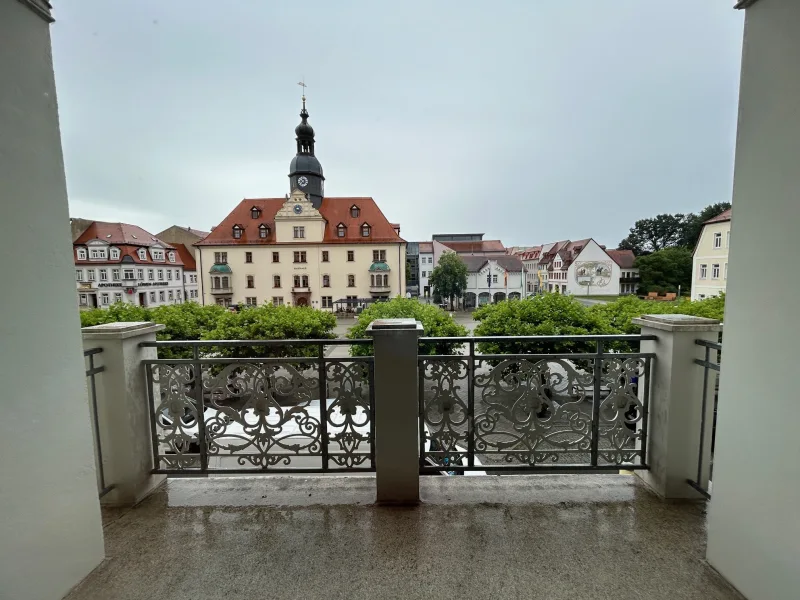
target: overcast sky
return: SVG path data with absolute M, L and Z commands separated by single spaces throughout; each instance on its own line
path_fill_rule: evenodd
M 205 230 L 218 223 L 244 197 L 279 197 L 288 192 L 288 167 L 295 152 L 294 129 L 299 120 L 301 77 L 307 82 L 308 109 L 317 140 L 316 153 L 325 171 L 327 196 L 373 196 L 389 219 L 400 223 L 405 240 L 429 240 L 432 233 L 481 232 L 510 246 L 589 237 L 613 247 L 636 220 L 662 212 L 696 212 L 708 204 L 731 199 L 743 11 L 732 10 L 733 0 L 572 0 L 420 1 L 134 0 L 65 0 L 56 2 L 52 32 L 71 216 L 135 223 L 155 233 L 175 223 Z

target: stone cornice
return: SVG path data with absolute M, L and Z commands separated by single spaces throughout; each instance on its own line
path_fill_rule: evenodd
M 51 14 L 52 6 L 47 0 L 17 0 L 21 3 L 26 6 L 48 23 L 51 23 L 55 21 Z
M 754 5 L 758 0 L 738 0 L 734 7 L 736 9 L 745 9 L 750 7 Z

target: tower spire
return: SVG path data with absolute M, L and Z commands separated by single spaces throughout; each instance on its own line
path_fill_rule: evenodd
M 300 114 L 301 122 L 295 129 L 297 148 L 297 153 L 290 165 L 290 190 L 299 189 L 305 192 L 315 207 L 319 209 L 324 193 L 324 178 L 321 165 L 315 155 L 315 136 L 313 127 L 308 123 L 309 115 L 306 106 L 305 88 L 307 87 L 303 78 L 297 85 L 303 87 L 302 102 L 302 108 Z

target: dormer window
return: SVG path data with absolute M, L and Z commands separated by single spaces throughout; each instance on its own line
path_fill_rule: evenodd
M 261 210 L 257 207 L 253 206 L 251 209 L 251 218 L 253 219 L 257 219 L 259 218 L 261 214 Z
M 86 260 L 87 255 L 86 250 L 85 248 L 78 248 L 77 251 L 77 256 L 78 260 Z
M 346 234 L 346 229 L 345 225 L 340 223 L 337 227 L 337 237 L 342 238 L 344 238 Z
M 163 261 L 164 259 L 164 252 L 161 250 L 151 249 L 151 255 L 153 260 L 156 261 Z
M 146 260 L 147 258 L 147 254 L 145 249 L 144 248 L 140 248 L 138 251 L 138 256 L 140 260 Z
M 269 233 L 269 227 L 266 225 L 262 223 L 259 227 L 259 236 L 261 239 L 265 239 L 268 237 Z
M 360 214 L 360 209 L 357 205 L 353 205 L 350 209 L 350 214 L 352 218 L 358 218 Z
M 173 252 L 169 252 L 168 257 L 169 261 L 174 263 L 175 261 L 175 253 Z
M 236 239 L 241 239 L 242 235 L 242 228 L 235 224 L 232 230 L 233 238 Z
M 118 260 L 120 256 L 120 250 L 117 248 L 111 248 L 110 252 L 110 256 L 111 260 Z
M 361 233 L 362 237 L 369 237 L 371 232 L 371 228 L 369 224 L 365 223 L 361 226 Z

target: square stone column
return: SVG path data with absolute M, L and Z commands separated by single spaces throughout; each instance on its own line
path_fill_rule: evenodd
M 703 388 L 705 384 L 703 367 L 694 363 L 694 359 L 704 359 L 705 348 L 694 342 L 699 339 L 717 342 L 722 325 L 716 320 L 677 314 L 658 315 L 644 315 L 631 322 L 641 326 L 642 335 L 655 335 L 659 339 L 641 342 L 641 352 L 656 354 L 650 377 L 650 400 L 647 443 L 647 459 L 650 469 L 636 471 L 637 475 L 662 498 L 689 498 L 698 499 L 702 496 L 688 484 L 687 479 L 696 479 L 701 433 Z M 707 483 L 713 415 L 713 377 L 709 377 L 704 442 L 704 481 L 699 482 L 702 486 Z
M 96 375 L 97 409 L 106 485 L 114 488 L 102 498 L 101 503 L 111 505 L 131 505 L 140 501 L 166 478 L 162 475 L 152 475 L 153 455 L 147 388 L 143 360 L 157 358 L 157 348 L 140 348 L 139 343 L 155 341 L 157 332 L 165 326 L 148 322 L 114 322 L 82 329 L 84 350 L 101 347 L 103 352 L 95 356 L 95 366 L 103 366 L 106 370 Z
M 375 414 L 373 419 L 375 446 L 377 501 L 383 504 L 419 504 L 419 455 L 418 340 L 423 330 L 422 324 L 413 319 L 385 319 L 373 321 L 366 330 L 374 339 Z

